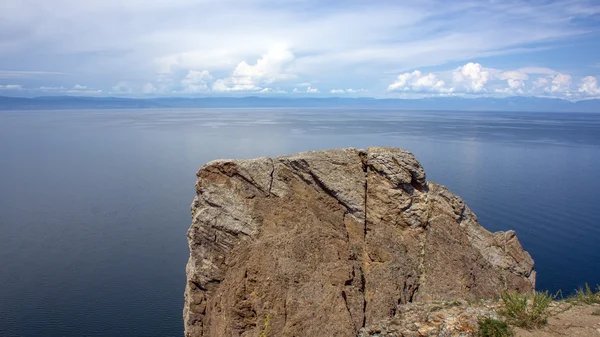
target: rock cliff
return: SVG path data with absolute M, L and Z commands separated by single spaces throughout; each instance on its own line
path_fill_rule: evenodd
M 256 336 L 268 330 L 271 336 L 356 336 L 361 329 L 393 317 L 401 304 L 458 298 L 473 299 L 496 297 L 504 290 L 529 291 L 534 288 L 535 276 L 532 257 L 522 249 L 514 231 L 491 233 L 480 226 L 476 217 L 460 198 L 441 185 L 427 181 L 423 168 L 410 152 L 394 148 L 370 148 L 366 150 L 339 149 L 301 153 L 289 156 L 246 160 L 217 160 L 204 165 L 197 173 L 196 195 L 191 207 L 193 221 L 188 233 L 190 257 L 187 267 L 184 318 L 186 336 Z

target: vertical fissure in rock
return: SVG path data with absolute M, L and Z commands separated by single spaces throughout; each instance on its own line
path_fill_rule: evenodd
M 270 178 L 268 189 L 268 196 L 272 195 L 271 194 L 272 187 L 274 178 L 275 164 L 273 159 L 271 158 L 269 158 L 271 163 L 271 167 Z
M 363 203 L 364 211 L 363 236 L 363 247 L 366 252 L 367 238 L 367 224 L 368 214 L 367 207 L 368 185 L 368 174 L 369 170 L 368 161 L 368 154 L 363 151 L 359 151 L 359 157 L 361 161 L 365 179 L 364 182 L 364 205 Z M 366 263 L 366 256 L 363 256 L 362 261 L 359 267 L 361 270 L 361 293 L 363 297 L 363 302 L 362 313 L 363 318 L 362 327 L 365 328 L 367 319 L 366 314 L 367 301 L 366 297 L 366 280 L 365 275 L 366 271 L 361 264 Z
M 410 302 L 413 302 L 417 298 L 420 287 L 425 283 L 426 278 L 425 259 L 426 247 L 428 239 L 430 228 L 429 223 L 432 211 L 432 207 L 431 202 L 429 199 L 429 195 L 426 195 L 427 214 L 425 220 L 423 238 L 421 242 L 420 250 L 419 255 L 418 276 L 417 283 L 413 292 Z
M 345 291 L 343 289 L 341 293 L 341 294 L 345 304 L 346 309 L 348 312 L 350 316 L 351 321 L 354 322 L 354 318 L 353 317 L 352 312 L 348 303 L 347 295 Z M 353 323 L 355 332 L 356 333 L 358 332 L 355 325 Z
M 287 297 L 285 297 L 283 303 L 284 319 L 283 326 L 285 327 L 287 323 Z
M 366 313 L 367 302 L 366 297 L 366 280 L 364 272 L 361 267 L 361 290 L 360 290 L 363 295 L 363 306 L 362 310 L 363 314 L 363 318 L 362 327 L 364 328 L 366 325 L 367 320 Z
M 345 233 L 344 232 L 346 240 L 350 246 L 351 243 L 350 240 L 350 237 L 348 229 L 346 223 L 346 217 L 348 214 L 348 210 L 344 211 L 342 221 L 344 226 L 343 226 Z

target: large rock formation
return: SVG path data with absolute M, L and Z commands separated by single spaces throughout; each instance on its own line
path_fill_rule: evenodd
M 198 172 L 197 192 L 191 208 L 194 220 L 188 233 L 190 257 L 187 269 L 184 316 L 186 336 L 256 336 L 268 329 L 270 336 L 356 336 L 361 328 L 394 316 L 399 305 L 411 302 L 459 298 L 474 299 L 496 297 L 504 290 L 528 291 L 534 288 L 535 274 L 531 257 L 523 250 L 513 231 L 490 233 L 478 224 L 476 217 L 459 197 L 440 185 L 427 181 L 422 167 L 410 152 L 392 148 L 370 148 L 366 150 L 343 149 L 309 152 L 284 157 L 246 160 L 216 160 L 205 165 Z

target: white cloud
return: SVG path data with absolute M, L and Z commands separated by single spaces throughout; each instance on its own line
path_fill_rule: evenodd
M 509 79 L 516 80 L 527 80 L 529 77 L 526 72 L 511 70 L 509 71 L 505 71 L 501 73 L 500 72 L 499 78 L 503 80 L 511 80 Z
M 122 81 L 116 85 L 112 87 L 112 93 L 119 94 L 124 94 L 131 93 L 134 91 L 133 90 L 129 83 Z
M 90 88 L 88 87 L 89 86 L 76 84 L 71 88 L 73 89 L 65 90 L 58 90 L 61 92 L 68 93 L 66 94 L 83 95 L 99 95 L 103 93 L 103 91 L 99 89 Z
M 482 67 L 481 64 L 471 62 L 467 64 L 456 69 L 453 74 L 453 77 L 455 84 L 459 84 L 463 86 L 466 91 L 471 92 L 478 92 L 485 91 L 485 84 L 489 81 L 490 77 L 490 72 Z
M 360 88 L 362 89 L 354 89 L 350 88 L 348 89 L 334 89 L 330 90 L 330 93 L 335 94 L 341 94 L 348 93 L 352 94 L 353 93 L 362 93 L 367 92 L 367 90 Z
M 7 85 L 0 85 L 0 90 L 23 90 L 23 89 L 22 85 L 13 84 L 9 84 Z
M 269 52 L 258 59 L 255 65 L 250 65 L 244 61 L 238 64 L 231 76 L 223 79 L 218 79 L 213 85 L 213 91 L 220 92 L 251 91 L 258 91 L 262 90 L 264 85 L 271 84 L 275 82 L 296 78 L 294 74 L 286 72 L 285 66 L 294 60 L 294 55 L 287 47 L 277 47 L 269 50 Z
M 507 79 L 507 87 L 500 89 L 498 89 L 494 90 L 498 93 L 503 93 L 511 95 L 519 95 L 524 94 L 525 81 L 520 79 L 516 79 L 511 78 Z
M 14 71 L 0 70 L 0 78 L 7 79 L 11 78 L 15 79 L 32 78 L 51 77 L 55 77 L 58 75 L 65 75 L 65 73 L 60 72 L 38 71 Z
M 58 87 L 46 86 L 42 86 L 38 88 L 38 90 L 46 92 L 57 91 L 67 91 L 68 89 L 62 86 Z
M 320 91 L 316 88 L 314 88 L 310 86 L 305 89 L 307 90 L 301 90 L 297 88 L 294 88 L 292 92 L 295 93 L 306 93 L 311 94 L 320 93 Z
M 445 82 L 437 78 L 437 76 L 432 73 L 428 73 L 427 75 L 423 75 L 420 70 L 416 70 L 411 73 L 404 73 L 398 76 L 394 83 L 388 86 L 387 91 L 390 92 L 452 92 L 454 89 L 445 87 Z
M 297 74 L 299 82 L 336 79 L 331 83 L 346 83 L 351 87 L 362 86 L 374 92 L 383 74 L 392 72 L 397 75 L 409 70 L 492 56 L 498 56 L 536 51 L 542 62 L 546 62 L 545 48 L 571 48 L 554 42 L 579 37 L 591 40 L 600 29 L 586 20 L 600 13 L 596 0 L 560 1 L 485 1 L 485 5 L 474 0 L 456 1 L 431 0 L 381 1 L 368 5 L 360 1 L 347 2 L 342 8 L 326 5 L 324 10 L 314 10 L 323 6 L 318 0 L 295 1 L 265 0 L 256 1 L 222 0 L 126 0 L 62 1 L 31 0 L 27 1 L 4 1 L 0 15 L 3 31 L 14 32 L 0 39 L 0 55 L 4 64 L 14 69 L 35 69 L 37 74 L 4 69 L 4 76 L 25 76 L 36 79 L 36 87 L 44 84 L 39 78 L 52 78 L 55 85 L 69 87 L 70 76 L 56 74 L 86 74 L 88 86 L 108 89 L 120 79 L 128 79 L 131 88 L 141 92 L 145 83 L 153 83 L 156 72 L 180 74 L 191 69 L 205 69 L 218 76 L 236 67 L 241 60 L 254 60 L 274 45 L 283 44 L 289 46 L 296 56 L 285 68 L 284 74 Z M 230 91 L 242 88 L 269 87 L 253 72 L 251 84 L 223 78 L 222 87 Z M 43 49 L 44 58 L 37 57 L 30 51 Z M 103 25 L 90 25 L 90 22 L 103 22 Z M 451 79 L 442 78 L 448 85 Z
M 578 90 L 581 93 L 587 96 L 593 96 L 595 97 L 600 96 L 600 88 L 598 84 L 598 82 L 596 78 L 592 76 L 587 76 L 581 80 L 581 84 Z
M 212 81 L 212 77 L 207 70 L 198 71 L 194 70 L 189 70 L 186 76 L 180 82 L 184 89 L 184 92 L 193 93 L 205 92 L 210 91 L 208 81 Z
M 271 88 L 263 88 L 257 93 L 272 94 L 284 94 L 288 93 L 284 90 Z
M 517 70 L 520 72 L 526 74 L 532 74 L 553 75 L 557 73 L 558 72 L 554 70 L 549 68 L 543 67 L 524 67 Z
M 151 83 L 147 83 L 143 86 L 142 91 L 142 93 L 147 94 L 153 94 L 158 92 L 158 88 L 154 85 Z
M 567 93 L 570 91 L 570 87 L 572 79 L 571 75 L 560 73 L 558 73 L 558 74 L 551 78 L 551 86 L 545 89 L 548 91 L 552 93 Z
M 509 88 L 515 91 L 521 91 L 524 86 L 524 82 L 522 80 L 516 79 L 508 79 L 507 82 L 509 86 Z
M 544 88 L 550 83 L 550 79 L 545 77 L 539 77 L 534 81 L 533 86 L 535 88 Z

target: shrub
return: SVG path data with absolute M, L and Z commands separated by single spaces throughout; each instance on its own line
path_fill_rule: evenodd
M 508 323 L 521 327 L 529 329 L 543 326 L 547 323 L 547 319 L 549 315 L 549 306 L 553 299 L 547 292 L 534 292 L 530 294 L 509 293 L 505 292 L 502 294 L 503 308 L 498 312 L 507 318 Z
M 567 300 L 569 302 L 575 304 L 581 303 L 586 304 L 591 304 L 600 303 L 600 285 L 595 293 L 593 292 L 589 285 L 586 283 L 584 287 L 577 289 L 575 295 Z
M 479 327 L 478 334 L 479 337 L 509 337 L 514 335 L 508 324 L 504 321 L 487 317 L 483 318 L 479 318 L 478 323 Z

